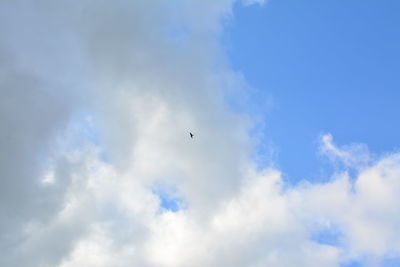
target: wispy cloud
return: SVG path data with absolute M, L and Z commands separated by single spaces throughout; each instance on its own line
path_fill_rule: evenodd
M 321 136 L 321 152 L 330 158 L 331 160 L 340 162 L 346 167 L 351 168 L 355 168 L 360 169 L 358 168 L 366 167 L 372 160 L 372 156 L 368 150 L 367 146 L 363 144 L 353 144 L 338 148 L 333 142 L 333 138 L 331 134 L 326 134 Z

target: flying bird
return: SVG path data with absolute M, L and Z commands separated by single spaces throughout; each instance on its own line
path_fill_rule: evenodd
M 192 139 L 194 135 L 190 132 L 190 136 Z

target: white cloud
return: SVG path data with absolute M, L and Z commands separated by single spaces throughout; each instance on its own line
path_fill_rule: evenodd
M 329 135 L 323 137 L 323 151 L 335 158 L 342 160 L 347 167 L 356 167 L 360 172 L 353 183 L 345 173 L 324 184 L 305 184 L 287 190 L 277 169 L 256 171 L 250 157 L 253 141 L 248 134 L 254 121 L 243 114 L 231 111 L 224 101 L 225 94 L 235 92 L 247 94 L 244 79 L 227 68 L 223 52 L 218 39 L 224 20 L 231 16 L 232 1 L 151 1 L 93 1 L 69 2 L 7 0 L 0 3 L 0 65 L 0 123 L 1 127 L 0 176 L 0 230 L 0 266 L 224 266 L 337 266 L 342 261 L 365 255 L 379 262 L 387 253 L 398 253 L 399 191 L 400 155 L 392 155 L 373 162 L 367 151 L 356 146 L 337 148 Z M 161 200 L 153 188 L 159 184 L 173 188 L 184 203 L 179 211 L 173 213 L 161 205 Z M 334 224 L 344 236 L 338 245 L 320 244 L 311 238 L 314 233 Z M 188 130 L 194 132 L 195 139 L 188 138 Z
M 306 186 L 306 189 L 294 190 L 296 198 L 301 199 L 300 204 L 308 210 L 304 215 L 314 218 L 321 218 L 339 227 L 343 234 L 343 246 L 347 249 L 342 252 L 347 256 L 361 255 L 371 257 L 377 260 L 381 259 L 386 255 L 392 253 L 399 254 L 398 245 L 399 240 L 396 226 L 400 220 L 398 214 L 400 207 L 396 204 L 399 200 L 395 193 L 400 184 L 397 178 L 399 174 L 399 155 L 392 155 L 382 159 L 361 171 L 356 178 L 353 185 L 347 174 L 343 174 L 336 178 L 332 182 L 320 185 L 312 185 Z
M 372 157 L 368 150 L 366 146 L 362 144 L 353 144 L 339 148 L 333 142 L 333 138 L 331 134 L 326 134 L 321 136 L 321 151 L 331 159 L 334 161 L 338 161 L 344 164 L 345 167 L 358 168 L 356 169 L 362 168 L 368 165 L 372 161 Z

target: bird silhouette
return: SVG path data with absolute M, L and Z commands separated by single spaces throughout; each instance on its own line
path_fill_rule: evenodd
M 190 132 L 190 136 L 192 139 L 194 135 Z

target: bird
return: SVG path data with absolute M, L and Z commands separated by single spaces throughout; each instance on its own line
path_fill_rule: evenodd
M 190 133 L 190 137 L 193 138 L 194 135 L 190 132 L 188 133 Z

